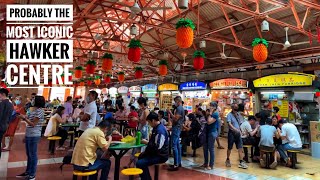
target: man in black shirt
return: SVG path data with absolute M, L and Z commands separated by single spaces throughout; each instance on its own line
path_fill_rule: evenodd
M 112 100 L 110 99 L 110 95 L 107 95 L 107 98 L 104 102 L 105 108 L 107 111 L 110 107 L 111 109 L 112 104 Z
M 9 119 L 12 114 L 14 108 L 13 107 L 12 103 L 9 101 L 8 96 L 9 91 L 8 90 L 4 88 L 0 88 L 0 124 L 0 138 L 2 141 L 3 136 L 7 129 L 9 123 Z M 0 142 L 0 159 L 1 157 L 1 144 Z

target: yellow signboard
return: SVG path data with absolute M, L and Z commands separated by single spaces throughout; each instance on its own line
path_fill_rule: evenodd
M 276 101 L 272 101 L 272 105 L 273 107 L 277 107 L 279 108 L 279 112 L 278 112 L 282 119 L 283 118 L 288 117 L 289 115 L 289 104 L 288 100 L 280 100 Z
M 163 85 L 159 85 L 158 90 L 161 91 L 177 91 L 178 89 L 178 85 L 174 84 L 161 84 Z
M 294 73 L 296 74 L 284 74 L 272 75 L 260 78 L 253 81 L 254 87 L 258 88 L 263 87 L 281 87 L 300 86 L 311 86 L 314 79 L 314 76 L 312 75 L 302 74 L 298 74 Z

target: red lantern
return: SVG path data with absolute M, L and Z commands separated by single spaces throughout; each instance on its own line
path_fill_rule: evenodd
M 75 69 L 75 78 L 81 78 L 82 77 L 82 73 L 83 67 L 81 66 L 77 66 Z
M 320 97 L 320 90 L 318 89 L 315 90 L 315 95 L 316 97 Z
M 88 79 L 86 83 L 87 83 L 88 86 L 91 86 L 92 84 L 92 80 L 90 79 Z
M 87 74 L 94 74 L 96 65 L 96 62 L 93 60 L 89 60 L 86 65 L 86 70 Z
M 253 94 L 250 90 L 249 95 L 250 97 L 254 95 Z
M 125 79 L 125 75 L 124 72 L 119 72 L 118 75 L 118 79 L 121 84 Z
M 80 81 L 79 86 L 84 86 L 85 85 L 84 81 Z
M 136 63 L 140 61 L 141 57 L 141 50 L 142 46 L 140 42 L 140 40 L 138 40 L 132 39 L 129 44 L 128 58 L 129 60 L 134 62 Z
M 160 60 L 159 63 L 159 74 L 162 76 L 166 76 L 167 74 L 168 68 L 167 70 L 168 62 L 165 60 Z
M 198 70 L 198 71 L 203 69 L 204 65 L 204 63 L 205 53 L 202 51 L 195 51 L 195 53 L 193 55 L 194 59 L 193 60 L 193 65 L 194 69 Z
M 141 79 L 143 76 L 143 72 L 141 67 L 136 67 L 135 70 L 135 78 L 137 79 Z
M 111 75 L 109 74 L 104 78 L 104 82 L 107 84 L 109 84 L 111 81 Z
M 112 66 L 113 62 L 112 63 L 113 58 L 112 54 L 107 53 L 106 52 L 102 58 L 102 69 L 106 71 L 110 71 L 112 70 Z

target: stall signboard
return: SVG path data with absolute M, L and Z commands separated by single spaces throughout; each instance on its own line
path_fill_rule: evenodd
M 117 88 L 113 87 L 109 89 L 109 94 L 117 94 Z
M 128 87 L 124 86 L 122 86 L 118 88 L 118 93 L 121 94 L 126 94 L 128 91 Z
M 147 84 L 143 86 L 142 87 L 142 92 L 156 92 L 157 90 L 157 85 L 155 84 Z
M 103 94 L 108 94 L 108 89 L 107 88 L 103 88 L 101 92 Z
M 132 86 L 129 88 L 129 92 L 141 92 L 141 87 L 137 86 Z
M 180 90 L 205 90 L 207 87 L 206 83 L 202 82 L 192 81 L 191 82 L 187 82 L 180 84 Z
M 278 112 L 281 117 L 288 117 L 289 115 L 289 104 L 288 100 L 279 100 L 277 101 L 272 101 L 272 105 L 273 107 L 277 107 L 279 108 L 279 112 Z
M 159 86 L 158 89 L 160 91 L 177 91 L 178 89 L 178 85 L 174 84 L 163 84 Z
M 300 86 L 311 86 L 313 81 L 314 77 L 313 75 L 299 74 L 280 74 L 276 75 L 272 75 L 260 78 L 253 81 L 254 87 L 258 88 L 269 87 L 281 87 Z
M 210 84 L 211 89 L 227 89 L 244 88 L 248 88 L 248 81 L 246 80 L 233 78 L 229 78 L 227 79 L 223 79 L 212 82 Z

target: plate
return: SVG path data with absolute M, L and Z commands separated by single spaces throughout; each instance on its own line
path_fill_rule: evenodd
M 126 142 L 116 141 L 111 141 L 111 144 L 121 144 Z

